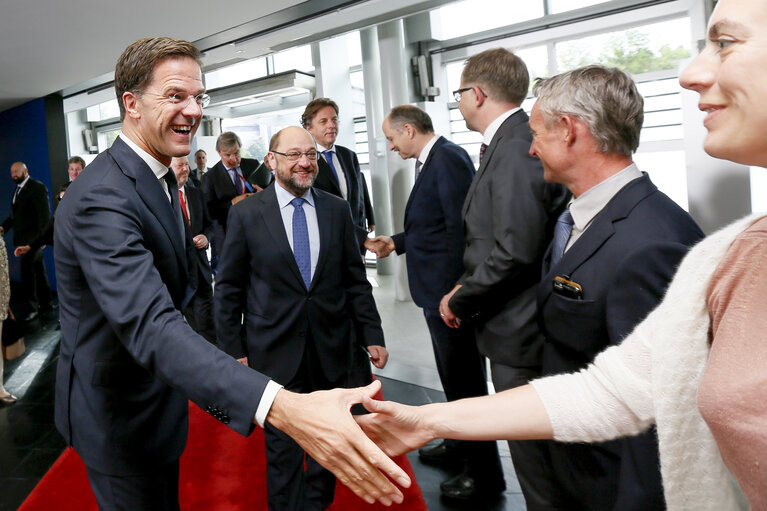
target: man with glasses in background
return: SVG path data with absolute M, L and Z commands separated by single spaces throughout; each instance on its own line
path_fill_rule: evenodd
M 271 424 L 297 439 L 324 465 L 342 477 L 359 496 L 388 503 L 402 500 L 402 495 L 380 470 L 404 485 L 410 484 L 406 474 L 365 438 L 348 412 L 348 407 L 381 386 L 302 395 L 289 392 L 268 377 L 238 363 L 193 331 L 180 312 L 194 293 L 197 276 L 193 241 L 182 216 L 175 175 L 167 169 L 173 156 L 188 156 L 208 98 L 202 83 L 200 51 L 189 42 L 164 37 L 138 40 L 124 51 L 115 68 L 115 84 L 123 130 L 110 148 L 98 156 L 72 184 L 57 211 L 54 239 L 60 306 L 61 340 L 57 372 L 55 417 L 57 428 L 83 460 L 100 509 L 178 511 L 179 461 L 187 440 L 189 398 L 225 425 L 246 436 L 256 425 Z
M 543 339 L 536 322 L 536 293 L 541 274 L 541 262 L 552 235 L 554 225 L 569 193 L 563 186 L 544 182 L 541 163 L 528 154 L 532 138 L 528 124 L 528 116 L 520 107 L 529 90 L 529 75 L 524 62 L 510 51 L 500 48 L 484 51 L 468 59 L 462 73 L 460 88 L 453 93 L 468 128 L 483 135 L 479 167 L 470 187 L 462 210 L 465 245 L 463 260 L 466 271 L 452 290 L 441 299 L 440 314 L 450 328 L 474 328 L 480 352 L 490 360 L 492 382 L 497 392 L 522 385 L 541 373 Z M 546 510 L 556 501 L 545 443 L 528 442 L 509 442 L 513 464 L 529 510 Z M 464 475 L 442 484 L 442 493 L 451 496 L 469 498 L 477 494 L 497 493 L 502 487 L 485 488 L 482 481 Z
M 318 151 L 309 132 L 296 126 L 283 129 L 272 137 L 266 159 L 276 175 L 276 184 L 234 205 L 230 213 L 224 252 L 221 256 L 214 301 L 219 345 L 230 354 L 293 391 L 302 393 L 348 386 L 352 350 L 367 350 L 371 362 L 381 369 L 388 359 L 381 323 L 359 250 L 347 204 L 341 199 L 312 187 L 318 172 Z M 264 428 L 267 458 L 267 491 L 270 511 L 324 510 L 334 501 L 335 478 L 310 456 L 304 457 L 304 449 L 286 434 L 267 424 Z

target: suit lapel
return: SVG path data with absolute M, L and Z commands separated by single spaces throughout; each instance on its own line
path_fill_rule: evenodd
M 264 202 L 264 207 L 260 209 L 262 220 L 278 249 L 282 253 L 297 281 L 298 285 L 304 288 L 304 282 L 298 267 L 285 230 L 279 205 L 276 194 L 276 188 L 273 186 L 265 189 L 257 194 L 256 197 Z
M 315 203 L 315 209 L 317 217 L 320 242 L 320 248 L 317 265 L 314 274 L 310 288 L 314 287 L 316 281 L 316 277 L 325 263 L 327 257 L 327 253 L 331 244 L 332 235 L 332 231 L 335 227 L 334 223 L 331 218 L 331 213 L 327 203 L 327 197 L 321 197 L 313 191 Z
M 315 182 L 315 186 L 321 189 L 339 197 L 342 197 L 341 191 L 338 183 L 334 177 L 331 170 L 324 157 L 324 155 L 320 155 L 318 158 L 318 175 L 316 180 L 320 183 Z
M 222 160 L 215 165 L 220 168 L 219 175 L 219 179 L 226 192 L 226 190 L 233 195 L 237 195 L 237 191 L 235 186 L 228 171 L 224 165 Z
M 170 240 L 177 258 L 186 272 L 186 256 L 183 237 L 177 221 L 177 216 L 173 210 L 170 202 L 156 176 L 145 162 L 126 144 L 118 137 L 109 150 L 109 154 L 125 175 L 135 180 L 137 193 L 151 212 L 155 216 Z M 175 193 L 171 189 L 170 193 Z
M 431 164 L 436 150 L 443 145 L 445 140 L 441 135 L 430 150 L 425 162 L 423 164 L 420 172 L 415 181 L 407 202 L 405 212 L 405 223 L 408 217 L 408 212 L 411 206 L 413 199 L 421 185 L 427 177 L 424 176 L 430 176 L 431 170 Z
M 627 217 L 636 204 L 652 193 L 657 189 L 646 174 L 644 176 L 629 183 L 620 190 L 608 203 L 602 211 L 597 214 L 592 223 L 581 236 L 563 256 L 561 260 L 544 275 L 543 282 L 551 282 L 556 275 L 571 275 L 608 241 L 615 234 L 615 223 Z M 550 286 L 541 286 L 546 299 L 552 292 Z M 550 258 L 550 247 L 546 254 L 546 259 Z

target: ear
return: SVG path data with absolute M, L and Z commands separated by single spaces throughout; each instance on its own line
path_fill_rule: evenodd
M 485 101 L 487 99 L 483 92 L 479 86 L 474 86 L 473 85 L 472 90 L 476 99 L 476 103 L 477 107 L 481 106 Z
M 416 132 L 413 126 L 409 124 L 404 124 L 404 129 L 408 137 L 408 139 L 413 139 L 416 133 Z
M 573 117 L 568 115 L 562 115 L 559 120 L 560 133 L 563 140 L 568 147 L 570 147 L 574 145 L 578 137 L 578 127 L 583 124 Z
M 141 117 L 138 107 L 138 98 L 132 91 L 127 91 L 123 93 L 122 99 L 123 104 L 126 114 L 132 118 L 137 119 Z
M 268 160 L 268 166 L 272 171 L 275 167 L 275 163 L 276 159 L 275 155 L 271 152 L 267 152 L 265 159 Z

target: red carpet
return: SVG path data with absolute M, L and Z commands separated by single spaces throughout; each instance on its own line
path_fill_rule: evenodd
M 250 437 L 245 438 L 226 427 L 190 402 L 190 422 L 188 443 L 180 463 L 180 508 L 185 511 L 247 511 L 266 510 L 265 461 L 262 429 L 258 428 Z M 18 511 L 97 511 L 96 502 L 88 483 L 83 462 L 74 450 L 67 448 L 24 502 Z M 343 511 L 395 509 L 402 511 L 427 510 L 426 505 L 406 456 L 402 456 L 394 460 L 409 474 L 413 483 L 410 489 L 404 490 L 405 499 L 402 505 L 389 508 L 379 504 L 369 505 L 339 483 L 335 500 L 329 510 Z

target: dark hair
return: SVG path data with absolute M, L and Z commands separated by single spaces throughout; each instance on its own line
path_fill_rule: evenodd
M 125 92 L 131 92 L 140 95 L 152 79 L 154 69 L 158 63 L 164 59 L 174 57 L 188 57 L 194 59 L 202 68 L 201 53 L 192 43 L 186 41 L 164 37 L 140 39 L 129 45 L 118 59 L 115 70 L 115 87 L 120 113 L 120 119 L 124 120 L 125 110 L 122 97 Z
M 194 153 L 196 157 L 199 153 L 202 153 L 206 155 L 207 157 L 207 154 L 205 150 L 203 149 L 199 149 Z
M 529 90 L 529 75 L 526 65 L 518 56 L 503 48 L 497 48 L 484 51 L 473 56 L 468 59 L 462 72 L 462 83 L 466 86 L 478 85 L 490 98 L 518 105 L 526 98 Z
M 316 98 L 308 103 L 300 119 L 301 125 L 305 129 L 310 126 L 314 117 L 320 109 L 328 106 L 332 107 L 337 115 L 339 114 L 339 109 L 337 104 L 332 100 L 328 98 Z
M 68 164 L 74 164 L 72 163 L 80 164 L 81 168 L 81 169 L 85 169 L 86 163 L 82 157 L 78 156 L 73 156 L 68 160 Z
M 405 124 L 409 124 L 413 126 L 419 134 L 424 134 L 433 133 L 434 131 L 432 120 L 426 112 L 416 106 L 410 105 L 402 105 L 393 108 L 389 115 L 389 122 L 392 128 L 401 131 Z
M 242 144 L 240 139 L 236 133 L 230 131 L 222 133 L 217 139 L 216 144 L 216 151 L 219 152 L 225 148 L 232 148 L 237 144 L 241 149 Z

